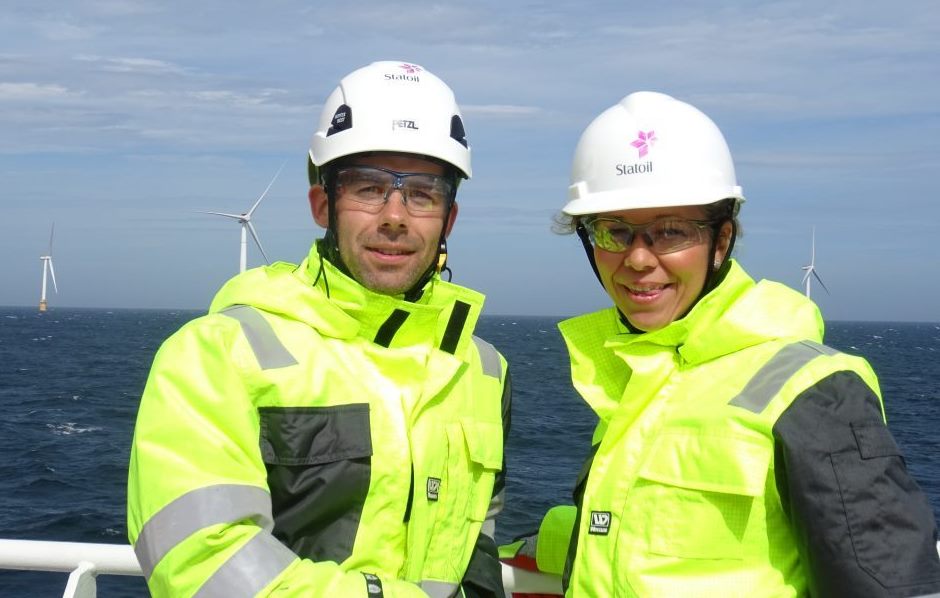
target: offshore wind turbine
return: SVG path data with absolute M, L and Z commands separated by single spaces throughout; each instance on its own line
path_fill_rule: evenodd
M 51 230 L 48 250 L 46 254 L 39 257 L 43 263 L 43 271 L 41 292 L 41 296 L 39 306 L 39 311 L 43 312 L 47 311 L 47 275 L 51 275 L 52 282 L 54 290 L 57 294 L 57 286 L 54 273 L 54 269 L 52 255 L 52 249 L 54 233 L 54 221 Z
M 282 164 L 264 191 L 247 212 L 236 214 L 211 211 L 206 211 L 202 213 L 223 216 L 237 220 L 241 226 L 240 253 L 240 267 L 239 272 L 245 272 L 247 265 L 247 236 L 250 234 L 261 253 L 267 263 L 270 263 L 256 232 L 251 222 L 251 217 L 254 212 L 265 196 L 282 170 L 284 163 Z
M 802 267 L 802 270 L 806 272 L 803 278 L 803 283 L 806 297 L 811 298 L 811 282 L 814 277 L 824 289 L 829 293 L 828 289 L 816 271 L 815 266 L 815 227 L 812 228 L 812 246 L 811 261 L 809 265 Z

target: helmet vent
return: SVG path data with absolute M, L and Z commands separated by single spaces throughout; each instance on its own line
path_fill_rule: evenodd
M 326 134 L 327 137 L 339 132 L 352 128 L 352 116 L 351 109 L 347 104 L 343 104 L 338 107 L 331 121 L 331 125 Z
M 460 115 L 452 115 L 450 136 L 466 148 L 468 144 L 464 127 Z

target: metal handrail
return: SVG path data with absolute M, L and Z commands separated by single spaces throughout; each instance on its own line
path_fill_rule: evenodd
M 36 571 L 71 572 L 62 598 L 96 598 L 96 576 L 101 574 L 143 576 L 142 572 L 132 548 L 128 545 L 4 539 L 0 539 L 0 569 L 31 570 Z M 562 594 L 561 578 L 557 576 L 512 567 L 503 563 L 502 568 L 503 583 L 507 593 L 515 592 L 553 594 Z M 940 554 L 940 541 L 936 547 Z
M 142 576 L 142 572 L 132 548 L 128 545 L 26 540 L 0 539 L 0 569 L 34 570 L 38 571 L 71 572 L 78 568 L 81 563 L 92 563 L 98 574 Z

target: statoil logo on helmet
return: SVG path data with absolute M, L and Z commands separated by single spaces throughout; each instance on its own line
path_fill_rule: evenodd
M 638 157 L 641 158 L 645 157 L 651 147 L 657 140 L 654 131 L 645 132 L 641 130 L 637 132 L 637 139 L 631 142 L 632 146 L 638 149 Z
M 396 80 L 416 82 L 420 81 L 418 74 L 423 70 L 420 66 L 408 63 L 403 63 L 397 66 L 405 72 L 401 73 L 385 73 L 384 76 L 386 80 Z
M 654 130 L 647 131 L 639 130 L 635 139 L 629 144 L 638 151 L 638 158 L 646 157 L 652 146 L 657 140 Z M 653 172 L 653 163 L 651 159 L 643 163 L 637 163 L 629 164 L 619 163 L 615 165 L 615 169 L 618 176 L 638 174 L 645 174 Z

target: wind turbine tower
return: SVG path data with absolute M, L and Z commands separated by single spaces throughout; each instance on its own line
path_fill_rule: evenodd
M 812 228 L 812 246 L 811 261 L 809 265 L 801 267 L 805 274 L 803 278 L 803 283 L 806 297 L 811 298 L 811 282 L 814 277 L 824 289 L 829 293 L 828 289 L 816 271 L 815 266 L 815 227 Z
M 57 287 L 54 272 L 52 253 L 52 248 L 54 233 L 54 222 L 52 226 L 47 254 L 39 257 L 43 263 L 43 272 L 41 292 L 41 296 L 39 306 L 39 311 L 43 312 L 47 311 L 47 276 L 51 275 L 53 287 L 57 294 Z
M 283 163 L 264 191 L 259 197 L 248 211 L 240 214 L 225 213 L 210 211 L 202 212 L 208 214 L 217 215 L 237 220 L 241 226 L 240 253 L 240 272 L 245 272 L 247 265 L 247 236 L 250 234 L 265 260 L 268 264 L 270 262 L 263 248 L 256 232 L 251 222 L 252 215 L 267 193 L 280 173 L 284 165 Z

